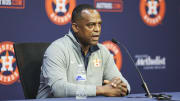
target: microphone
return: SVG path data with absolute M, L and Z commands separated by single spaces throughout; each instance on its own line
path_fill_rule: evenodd
M 118 45 L 123 47 L 128 55 L 130 59 L 135 67 L 140 77 L 142 82 L 142 86 L 146 93 L 145 97 L 146 95 L 148 98 L 152 98 L 152 96 L 145 81 L 144 80 L 142 75 L 138 67 L 137 66 L 136 64 L 135 66 L 135 62 L 132 57 L 130 53 L 126 47 L 125 48 L 125 44 L 124 46 L 123 44 L 119 42 L 114 39 L 111 40 L 111 41 L 116 44 L 118 44 Z
M 171 100 L 172 95 L 171 97 L 171 95 L 163 94 L 151 94 L 145 81 L 144 80 L 142 75 L 138 67 L 137 68 L 137 64 L 136 66 L 135 63 L 132 57 L 132 56 L 128 50 L 125 46 L 125 45 L 119 42 L 114 39 L 111 40 L 111 41 L 116 44 L 118 44 L 118 45 L 123 47 L 128 55 L 130 59 L 135 67 L 140 77 L 142 82 L 142 86 L 145 92 L 146 92 L 145 96 L 147 96 L 149 98 L 153 98 L 154 97 L 158 100 Z

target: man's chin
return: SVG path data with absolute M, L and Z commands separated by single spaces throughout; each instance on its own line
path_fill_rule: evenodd
M 97 45 L 98 41 L 92 41 L 91 44 L 93 46 Z

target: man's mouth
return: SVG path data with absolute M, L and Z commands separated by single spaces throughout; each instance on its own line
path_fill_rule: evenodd
M 97 41 L 99 40 L 99 35 L 93 35 L 92 38 L 92 40 Z

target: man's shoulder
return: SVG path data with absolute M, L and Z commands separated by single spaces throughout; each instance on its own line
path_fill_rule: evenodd
M 59 38 L 51 43 L 47 49 L 46 52 L 53 52 L 60 51 L 65 49 L 65 46 L 67 46 L 66 43 L 67 45 L 67 40 L 66 36 Z
M 108 50 L 103 44 L 99 43 L 96 45 L 98 46 L 100 50 L 104 51 L 108 51 Z
M 108 49 L 106 48 L 107 47 L 102 44 L 98 43 L 97 46 L 99 47 L 99 51 L 97 51 L 97 55 L 98 53 L 104 61 L 106 61 L 108 60 L 109 56 L 111 56 L 112 55 Z M 105 63 L 107 62 L 103 62 Z
M 100 51 L 107 55 L 108 54 L 110 54 L 109 50 L 103 45 L 104 44 L 99 43 L 96 45 L 98 46 Z
M 59 46 L 64 45 L 64 42 L 65 38 L 63 38 L 66 36 L 63 36 L 63 37 L 59 38 L 54 41 L 53 41 L 51 45 Z

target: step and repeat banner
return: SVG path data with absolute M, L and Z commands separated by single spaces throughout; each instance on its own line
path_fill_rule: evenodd
M 143 89 L 141 86 L 141 81 L 134 65 L 136 65 L 140 70 L 151 92 L 171 92 L 180 91 L 180 79 L 179 81 L 180 73 L 179 63 L 180 51 L 180 45 L 179 47 L 180 39 L 180 0 L 0 0 L 0 100 L 7 99 L 24 99 L 23 90 L 20 81 L 14 52 L 13 43 L 18 42 L 51 42 L 65 35 L 68 31 L 71 25 L 70 21 L 72 10 L 79 4 L 84 4 L 84 3 L 93 5 L 100 13 L 103 21 L 100 42 L 104 44 L 109 49 L 113 55 L 118 68 L 129 82 L 132 90 L 131 93 L 144 93 Z M 115 44 L 110 41 L 113 37 L 114 38 L 126 46 L 135 62 L 135 64 L 133 64 L 124 48 Z

